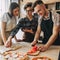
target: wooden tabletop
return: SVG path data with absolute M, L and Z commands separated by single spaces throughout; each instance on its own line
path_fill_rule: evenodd
M 59 53 L 60 49 L 60 46 L 51 46 L 48 50 L 44 52 L 39 52 L 41 53 L 37 56 L 46 56 L 52 59 L 53 60 L 58 60 Z M 26 54 L 24 53 L 29 52 L 27 51 L 31 49 L 31 47 L 30 43 L 22 42 L 18 43 L 14 43 L 17 45 L 18 44 L 22 46 L 23 47 L 17 50 L 14 51 L 17 52 L 21 52 L 22 54 Z M 30 58 L 30 60 L 32 60 L 33 57 L 37 57 L 35 56 L 29 56 Z M 1 47 L 5 47 L 4 46 L 0 46 L 0 48 L 1 50 Z M 38 46 L 42 44 L 37 44 Z M 4 60 L 2 59 L 1 58 L 0 56 L 0 59 L 1 60 Z

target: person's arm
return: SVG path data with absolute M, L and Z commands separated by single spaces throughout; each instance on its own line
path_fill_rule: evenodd
M 20 28 L 21 26 L 22 28 L 22 24 L 20 22 L 22 21 L 19 21 L 19 22 L 16 26 L 11 32 L 10 36 L 9 36 L 7 41 L 6 42 L 5 46 L 7 47 L 11 47 L 12 43 L 12 39 L 16 34 L 19 30 Z
M 39 50 L 43 52 L 47 50 L 55 41 L 58 35 L 59 30 L 59 26 L 53 26 L 53 32 L 48 41 L 46 44 L 40 46 L 39 49 Z
M 42 19 L 44 17 L 40 16 L 39 15 L 38 22 L 37 31 L 36 31 L 34 39 L 32 43 L 30 44 L 33 46 L 36 44 L 40 36 L 41 30 L 41 25 L 40 27 Z
M 22 30 L 24 31 L 22 32 L 28 32 L 29 33 L 34 34 L 33 30 L 32 29 L 28 29 L 26 28 Z
M 36 32 L 36 34 L 34 40 L 35 41 L 37 41 L 39 39 L 41 31 L 41 27 L 39 25 Z
M 5 45 L 6 39 L 7 41 L 6 34 L 6 22 L 1 22 L 1 33 L 2 39 Z
M 48 47 L 54 43 L 58 35 L 59 30 L 59 26 L 54 26 L 53 28 L 53 32 L 51 36 L 46 44 L 47 47 L 48 45 Z
M 33 47 L 35 45 L 38 40 L 40 36 L 41 31 L 41 27 L 38 25 L 37 29 L 34 40 L 31 44 Z
M 59 27 L 60 23 L 59 20 L 60 22 L 59 15 L 60 14 L 54 13 L 52 11 L 52 20 L 54 24 L 53 25 L 53 31 L 52 29 L 53 32 L 51 36 L 46 44 L 48 47 L 53 44 L 57 37 L 59 32 Z
M 20 19 L 18 23 L 14 29 L 12 29 L 10 36 L 12 36 L 12 38 L 16 35 L 19 30 L 23 25 L 23 19 L 24 18 Z
M 21 39 L 17 39 L 17 37 L 15 35 L 14 38 L 16 41 L 17 42 L 21 42 L 22 40 Z
M 5 44 L 6 47 L 11 47 L 12 43 L 12 38 L 15 37 L 15 36 L 18 31 L 20 27 L 20 23 L 17 24 L 17 25 L 12 31 L 9 37 L 8 38 L 8 39 Z

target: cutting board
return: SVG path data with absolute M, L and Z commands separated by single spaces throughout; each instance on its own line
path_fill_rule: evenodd
M 7 51 L 13 51 L 18 49 L 22 47 L 19 43 L 16 43 L 11 46 L 12 47 L 7 48 L 4 46 L 0 46 L 0 54 L 2 54 Z

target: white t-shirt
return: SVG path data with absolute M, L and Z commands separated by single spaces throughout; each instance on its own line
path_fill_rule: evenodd
M 16 26 L 17 22 L 17 17 L 14 17 L 14 15 L 11 19 L 10 16 L 9 17 L 8 13 L 5 13 L 1 19 L 0 23 L 1 22 L 6 22 L 6 31 L 10 31 Z M 1 26 L 0 25 L 0 27 L 1 27 Z

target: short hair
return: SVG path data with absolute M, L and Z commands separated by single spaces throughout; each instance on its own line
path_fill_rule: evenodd
M 24 7 L 24 9 L 25 11 L 27 7 L 32 7 L 33 2 L 32 4 L 32 2 L 28 2 Z
M 44 1 L 38 0 L 34 2 L 33 5 L 33 10 L 36 6 L 36 5 L 40 4 L 38 5 L 43 4 L 45 4 L 42 2 Z

